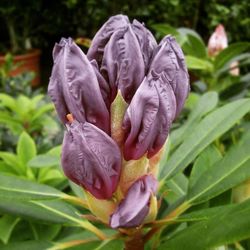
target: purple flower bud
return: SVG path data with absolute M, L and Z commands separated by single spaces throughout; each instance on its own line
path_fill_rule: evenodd
M 88 122 L 80 123 L 75 120 L 68 126 L 68 131 L 65 133 L 62 151 L 62 164 L 65 175 L 74 182 L 88 190 L 92 195 L 99 199 L 107 199 L 111 198 L 114 191 L 115 191 L 119 181 L 121 166 L 121 158 L 120 151 L 116 143 L 104 132 Z
M 117 88 L 121 90 L 122 95 L 126 102 L 130 102 L 135 92 L 139 86 L 143 79 L 145 75 L 145 66 L 140 46 L 135 34 L 132 29 L 131 25 L 127 25 L 125 28 L 115 31 L 112 35 L 109 41 L 104 50 L 103 59 L 101 67 L 101 72 L 109 83 L 112 90 L 111 102 L 115 97 L 117 92 Z
M 148 215 L 150 203 L 149 205 L 151 195 L 156 193 L 157 186 L 157 182 L 155 178 L 151 175 L 146 175 L 136 181 L 129 189 L 126 195 L 124 200 L 121 201 L 118 207 L 115 212 L 111 216 L 110 221 L 110 225 L 112 228 L 127 227 L 134 227 L 138 226 L 142 224 L 144 219 Z
M 150 63 L 153 53 L 157 46 L 157 43 L 154 37 L 150 31 L 142 24 L 136 20 L 133 20 L 132 27 L 133 30 L 139 42 L 140 48 L 141 46 L 141 50 L 143 57 L 144 62 L 146 69 L 146 73 L 147 73 Z
M 125 130 L 126 138 L 124 146 L 124 157 L 127 161 L 132 159 L 136 160 L 142 157 L 147 152 L 148 159 L 158 152 L 165 142 L 169 132 L 170 126 L 176 114 L 176 99 L 172 87 L 167 81 L 165 75 L 158 76 L 154 75 L 149 78 L 145 78 L 133 98 L 128 108 L 124 117 L 123 128 Z
M 56 44 L 53 52 L 54 64 L 48 90 L 50 96 L 55 105 L 58 114 L 63 123 L 67 123 L 66 116 L 70 112 L 79 122 L 83 122 L 87 121 L 95 125 L 108 133 L 110 132 L 109 113 L 103 99 L 95 72 L 92 66 L 80 48 L 75 44 L 71 38 L 67 39 L 62 38 L 59 44 Z
M 185 66 L 184 56 L 182 51 L 180 47 L 172 36 L 165 36 L 162 40 L 158 47 L 155 51 L 155 54 L 150 67 L 149 73 L 153 71 L 154 73 L 159 75 L 163 73 L 166 77 L 167 82 L 171 85 L 176 97 L 177 108 L 175 117 L 177 117 L 184 105 L 184 103 L 188 95 L 190 87 L 189 86 L 189 78 L 186 65 Z
M 90 60 L 91 60 L 95 59 L 97 62 L 100 67 L 100 65 L 102 60 L 104 49 L 110 38 L 113 33 L 123 27 L 127 26 L 129 23 L 128 17 L 123 15 L 117 15 L 110 17 L 108 21 L 104 24 L 96 34 L 92 41 L 91 46 L 88 51 L 87 56 Z

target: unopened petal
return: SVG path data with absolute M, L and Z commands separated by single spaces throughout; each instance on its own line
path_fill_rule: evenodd
M 126 28 L 115 31 L 104 50 L 103 59 L 101 67 L 101 73 L 105 76 L 111 87 L 112 91 L 112 102 L 116 95 L 117 89 L 120 90 L 126 102 L 130 102 L 135 92 L 141 83 L 145 75 L 145 65 L 143 57 L 139 43 L 132 29 L 131 25 L 127 25 Z
M 91 63 L 95 72 L 99 85 L 103 99 L 105 103 L 108 110 L 110 109 L 111 101 L 111 91 L 110 87 L 108 83 L 102 75 L 99 70 L 98 64 L 97 64 L 96 60 L 92 60 Z
M 82 123 L 75 121 L 69 126 L 64 138 L 62 153 L 62 164 L 65 175 L 74 182 L 88 190 L 92 195 L 99 199 L 107 199 L 111 198 L 114 191 L 115 191 L 119 181 L 121 166 L 121 157 L 119 149 L 115 142 L 104 132 L 88 122 Z
M 136 20 L 133 20 L 132 27 L 133 30 L 139 42 L 139 44 L 141 48 L 142 53 L 144 62 L 145 64 L 146 71 L 147 73 L 153 53 L 157 46 L 157 43 L 154 37 L 150 31 L 142 24 Z
M 96 34 L 93 39 L 90 47 L 87 54 L 87 57 L 91 60 L 95 59 L 97 61 L 98 65 L 100 65 L 102 60 L 104 49 L 110 38 L 113 33 L 117 30 L 126 26 L 129 22 L 127 16 L 121 15 L 117 15 L 110 17 L 106 23 L 104 23 L 104 24 Z
M 95 72 L 90 62 L 78 46 L 70 39 L 62 39 L 58 46 L 56 44 L 54 51 L 54 64 L 48 90 L 49 94 L 54 102 L 59 116 L 64 123 L 67 113 L 71 113 L 76 120 L 83 122 L 87 121 L 95 125 L 108 133 L 110 132 L 109 117 L 109 113 L 103 99 Z
M 167 82 L 170 84 L 173 90 L 176 97 L 176 102 L 177 106 L 176 113 L 175 117 L 177 117 L 184 105 L 186 99 L 188 95 L 190 87 L 189 84 L 189 77 L 185 63 L 184 59 L 184 55 L 180 47 L 172 36 L 165 36 L 162 40 L 157 49 L 153 59 L 149 70 L 149 74 L 155 73 L 159 75 L 164 74 Z
M 127 227 L 134 227 L 138 226 L 142 224 L 149 211 L 150 203 L 150 199 L 151 195 L 155 193 L 157 188 L 157 182 L 155 178 L 151 175 L 146 175 L 136 181 L 129 189 L 124 200 L 122 200 L 115 212 L 111 216 L 110 221 L 110 225 L 112 228 Z
M 158 76 L 149 78 L 145 78 L 132 100 L 132 101 L 128 108 L 124 118 L 123 127 L 125 131 L 126 137 L 124 145 L 124 158 L 127 160 L 136 160 L 140 158 L 146 153 L 149 158 L 156 154 L 164 144 L 168 135 L 171 123 L 172 123 L 176 113 L 176 102 L 174 93 L 170 85 L 166 80 L 165 74 L 160 77 Z

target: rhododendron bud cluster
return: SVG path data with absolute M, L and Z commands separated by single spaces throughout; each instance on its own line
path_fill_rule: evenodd
M 167 36 L 158 44 L 150 31 L 142 24 L 135 20 L 131 23 L 125 15 L 118 15 L 110 18 L 96 34 L 86 56 L 71 38 L 63 39 L 54 47 L 53 54 L 54 64 L 48 90 L 59 117 L 66 128 L 63 142 L 62 155 L 62 166 L 66 176 L 85 190 L 90 210 L 99 219 L 113 228 L 126 227 L 135 227 L 155 219 L 157 208 L 156 192 L 157 188 L 157 169 L 171 125 L 182 109 L 189 90 L 189 79 L 183 53 L 173 37 Z

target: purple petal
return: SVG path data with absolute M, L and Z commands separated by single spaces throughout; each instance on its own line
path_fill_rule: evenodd
M 102 60 L 104 49 L 110 38 L 113 33 L 117 30 L 128 25 L 129 23 L 128 17 L 123 15 L 117 15 L 110 17 L 106 23 L 102 26 L 96 34 L 92 41 L 91 46 L 88 51 L 87 56 L 89 60 L 93 60 L 94 58 L 97 62 L 99 66 L 100 65 Z
M 142 54 L 139 43 L 132 29 L 131 25 L 128 25 L 126 28 L 118 30 L 111 36 L 110 40 L 104 50 L 103 59 L 101 69 L 101 73 L 105 76 L 111 87 L 112 91 L 112 102 L 116 95 L 117 88 L 121 90 L 122 95 L 126 102 L 130 102 L 135 92 L 139 86 L 143 79 L 145 74 L 145 66 Z
M 165 36 L 162 40 L 157 49 L 151 64 L 149 72 L 153 71 L 157 74 L 164 73 L 166 77 L 167 81 L 172 87 L 176 97 L 177 108 L 175 117 L 177 117 L 183 107 L 185 101 L 188 95 L 190 87 L 189 84 L 189 78 L 186 65 L 185 66 L 184 56 L 182 51 L 180 47 L 174 38 L 170 36 Z
M 150 31 L 142 24 L 136 20 L 133 20 L 132 27 L 133 30 L 139 42 L 143 56 L 144 64 L 145 62 L 146 71 L 148 71 L 148 69 L 153 53 L 157 46 L 157 43 L 154 37 Z
M 133 98 L 128 108 L 124 117 L 123 127 L 126 137 L 124 145 L 124 158 L 127 160 L 136 160 L 142 157 L 146 152 L 149 159 L 156 154 L 164 144 L 169 132 L 170 126 L 175 116 L 176 110 L 176 102 L 173 90 L 166 80 L 164 75 L 159 76 L 155 74 L 153 77 L 145 78 Z
M 62 151 L 62 164 L 65 175 L 74 182 L 88 190 L 92 195 L 99 199 L 107 199 L 111 198 L 114 191 L 115 191 L 119 181 L 121 166 L 121 157 L 119 148 L 113 140 L 104 132 L 88 122 L 82 123 L 75 121 L 69 125 L 68 131 L 65 134 Z
M 108 110 L 110 109 L 111 101 L 111 92 L 110 87 L 106 80 L 105 79 L 101 74 L 99 70 L 98 64 L 97 64 L 96 60 L 92 60 L 91 63 L 95 72 L 100 88 L 102 96 Z
M 126 195 L 124 200 L 122 200 L 115 212 L 111 215 L 110 220 L 110 225 L 112 228 L 127 227 L 134 227 L 138 226 L 142 224 L 144 219 L 147 215 L 149 211 L 149 205 L 151 195 L 156 193 L 157 186 L 157 182 L 155 178 L 151 175 L 146 175 L 136 181 L 129 189 Z
M 83 122 L 87 121 L 95 125 L 108 133 L 110 132 L 109 113 L 103 100 L 97 78 L 94 70 L 87 58 L 78 46 L 77 46 L 70 37 L 69 39 L 62 39 L 59 44 L 56 44 L 53 52 L 54 64 L 50 81 L 48 91 L 54 103 L 59 116 L 65 124 L 65 118 L 68 113 L 71 113 L 76 120 Z

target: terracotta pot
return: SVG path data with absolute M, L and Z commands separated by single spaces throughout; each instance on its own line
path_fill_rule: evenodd
M 25 54 L 13 56 L 13 59 L 14 65 L 18 63 L 19 64 L 15 69 L 10 72 L 10 76 L 14 76 L 22 73 L 29 72 L 33 72 L 35 73 L 35 77 L 32 82 L 32 86 L 38 86 L 40 83 L 40 59 L 41 51 L 38 49 L 33 49 L 31 50 Z M 5 56 L 0 56 L 0 65 L 2 65 L 3 64 L 5 60 Z

